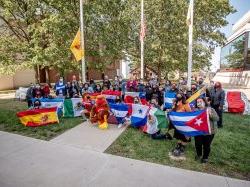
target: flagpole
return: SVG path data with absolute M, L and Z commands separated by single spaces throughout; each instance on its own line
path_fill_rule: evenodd
M 81 39 L 81 48 L 83 52 L 85 51 L 84 48 L 84 28 L 83 13 L 83 0 L 80 0 L 80 23 Z M 86 81 L 85 62 L 85 54 L 84 54 L 81 61 L 82 63 L 82 82 L 85 83 Z
M 188 74 L 187 78 L 188 76 L 187 85 L 190 90 L 191 88 L 191 84 L 192 68 L 192 53 L 193 37 L 193 14 L 194 0 L 190 0 L 190 5 L 191 7 L 190 12 L 190 16 L 189 33 L 189 37 L 188 54 Z
M 141 38 L 140 43 L 141 41 L 141 79 L 144 79 L 144 38 Z M 144 19 L 144 2 L 145 1 L 141 0 L 141 30 L 143 26 L 144 27 L 143 23 Z

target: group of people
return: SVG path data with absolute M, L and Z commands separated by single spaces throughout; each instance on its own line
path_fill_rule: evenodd
M 222 116 L 225 97 L 225 93 L 220 83 L 211 81 L 209 84 L 205 85 L 202 77 L 197 80 L 192 80 L 191 90 L 187 88 L 187 81 L 183 77 L 177 82 L 172 82 L 168 79 L 163 82 L 158 81 L 157 78 L 152 78 L 148 81 L 138 80 L 132 77 L 128 80 L 122 79 L 122 77 L 116 76 L 114 80 L 110 80 L 107 75 L 106 75 L 101 83 L 96 84 L 94 80 L 90 80 L 89 83 L 82 83 L 77 81 L 76 76 L 72 76 L 72 81 L 65 83 L 61 76 L 59 80 L 54 87 L 54 91 L 57 97 L 62 98 L 67 98 L 82 97 L 87 94 L 98 93 L 106 90 L 121 91 L 122 95 L 117 97 L 115 101 L 116 103 L 120 103 L 124 102 L 124 98 L 125 92 L 144 92 L 146 101 L 150 105 L 163 110 L 179 112 L 189 112 L 197 110 L 202 110 L 207 108 L 209 112 L 209 117 L 211 128 L 211 134 L 198 136 L 195 136 L 196 159 L 201 160 L 202 164 L 207 162 L 210 151 L 210 146 L 217 128 L 222 128 Z M 160 131 L 152 132 L 151 137 L 154 139 L 166 139 L 170 140 L 174 138 L 178 140 L 176 147 L 172 150 L 172 154 L 177 157 L 184 154 L 186 145 L 191 141 L 191 137 L 188 137 L 180 133 L 170 122 L 167 133 L 163 135 Z M 30 100 L 31 98 L 50 97 L 50 90 L 48 85 L 41 86 L 37 84 L 38 85 L 31 85 L 27 92 L 27 99 L 29 107 L 32 104 Z M 190 97 L 196 92 L 205 86 L 206 88 L 206 96 L 197 99 L 195 105 L 191 107 L 186 101 Z M 164 108 L 164 92 L 173 92 L 177 95 L 173 102 L 173 107 L 169 109 Z M 133 103 L 140 104 L 140 98 L 136 97 Z

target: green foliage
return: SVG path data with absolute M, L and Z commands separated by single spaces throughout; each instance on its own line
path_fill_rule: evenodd
M 0 52 L 1 73 L 11 73 L 18 69 L 40 65 L 42 68 L 46 66 L 55 68 L 62 72 L 66 69 L 79 69 L 79 64 L 75 62 L 69 49 L 71 43 L 79 27 L 79 0 L 0 0 L 0 18 L 3 23 L 0 27 Z M 140 22 L 140 1 L 129 0 L 125 1 L 115 0 L 100 0 L 96 1 L 88 1 L 84 4 L 85 38 L 85 53 L 87 57 L 88 65 L 96 68 L 102 71 L 104 67 L 115 60 L 124 58 L 125 54 L 129 54 L 133 63 L 138 64 L 140 55 L 140 44 L 139 40 Z M 186 24 L 186 18 L 188 7 L 188 2 L 181 0 L 155 0 L 151 1 L 145 0 L 145 7 L 146 27 L 145 50 L 145 64 L 151 67 L 160 75 L 174 70 L 185 71 L 187 68 L 187 60 L 188 28 Z M 210 65 L 211 54 L 215 46 L 223 44 L 225 38 L 223 34 L 218 31 L 219 28 L 226 25 L 226 16 L 235 10 L 231 7 L 228 0 L 204 0 L 202 1 L 195 1 L 194 16 L 194 68 L 198 69 L 206 67 Z M 93 65 L 93 62 L 98 63 L 102 63 L 102 65 Z
M 186 17 L 188 9 L 188 1 L 178 0 L 155 0 L 153 1 L 145 1 L 146 32 L 145 45 L 145 63 L 154 69 L 159 75 L 170 72 L 174 70 L 178 70 L 182 72 L 187 70 L 188 46 L 188 27 L 186 24 Z M 223 26 L 227 25 L 226 16 L 235 11 L 230 5 L 228 0 L 205 0 L 201 1 L 195 1 L 194 10 L 193 53 L 193 58 L 194 70 L 202 69 L 210 66 L 211 55 L 216 46 L 221 45 L 225 42 L 225 36 L 217 30 Z M 139 1 L 137 1 L 137 5 L 134 5 L 134 1 L 129 1 L 132 3 L 127 7 L 135 6 L 136 10 L 128 8 L 134 23 L 141 21 L 139 15 L 140 10 Z M 139 36 L 131 33 L 131 37 L 138 37 L 133 39 L 138 41 L 136 50 L 132 45 L 131 53 L 129 49 L 128 53 L 133 55 L 135 62 L 139 63 L 140 52 L 139 47 Z M 139 13 L 135 16 L 131 13 L 135 11 Z M 137 28 L 134 30 L 139 30 L 139 24 L 137 24 Z
M 227 66 L 229 67 L 227 68 L 242 68 L 244 65 L 244 38 L 241 38 L 237 40 L 232 44 L 231 49 L 232 53 L 226 56 L 226 58 L 228 62 Z
M 72 7 L 76 6 L 71 4 L 69 1 L 61 1 L 25 0 L 17 0 L 13 1 L 7 0 L 0 0 L 0 18 L 3 23 L 0 28 L 1 32 L 0 43 L 0 52 L 1 50 L 0 59 L 0 73 L 12 73 L 19 69 L 23 69 L 28 67 L 31 68 L 37 65 L 50 67 L 61 70 L 62 69 L 78 69 L 78 63 L 72 63 L 72 58 L 69 47 L 77 30 L 77 19 L 72 12 Z M 53 5 L 57 3 L 57 7 Z

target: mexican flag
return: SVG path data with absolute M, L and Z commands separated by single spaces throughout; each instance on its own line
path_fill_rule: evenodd
M 167 122 L 165 112 L 159 109 L 152 107 L 149 112 L 148 117 L 147 123 L 143 128 L 143 132 L 150 134 L 153 134 L 159 131 L 160 129 L 168 127 L 167 126 Z
M 73 98 L 69 99 L 65 99 L 64 101 L 63 114 L 64 117 L 76 117 L 81 116 L 80 112 L 83 110 L 82 101 L 82 99 L 80 98 Z

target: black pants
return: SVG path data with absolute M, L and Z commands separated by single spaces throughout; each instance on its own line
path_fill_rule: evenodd
M 217 123 L 218 128 L 222 128 L 223 127 L 222 120 L 223 109 L 219 109 L 219 106 L 213 106 L 213 107 L 217 113 L 219 117 L 219 121 Z
M 195 145 L 197 156 L 201 157 L 201 155 L 203 159 L 208 159 L 208 158 L 210 151 L 210 146 L 214 137 L 214 135 L 199 135 L 201 136 L 196 136 L 194 137 L 195 141 Z
M 27 101 L 28 107 L 29 109 L 33 104 L 32 99 L 28 99 L 27 97 Z

